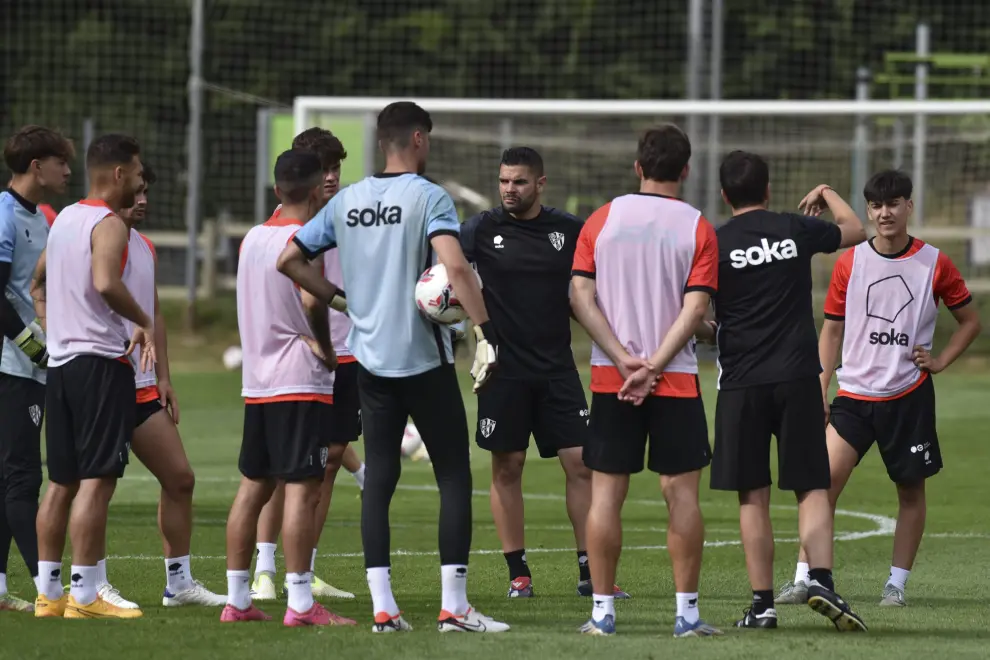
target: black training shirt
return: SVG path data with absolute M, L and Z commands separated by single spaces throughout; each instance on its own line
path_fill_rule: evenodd
M 713 299 L 718 331 L 719 389 L 727 389 L 784 382 L 821 374 L 812 292 L 811 257 L 817 253 L 832 253 L 840 247 L 842 233 L 837 225 L 813 217 L 757 210 L 735 216 L 716 230 L 719 249 L 718 290 Z
M 567 373 L 576 369 L 571 347 L 569 288 L 574 254 L 582 223 L 578 218 L 554 208 L 542 207 L 540 215 L 531 220 L 517 220 L 499 207 L 475 215 L 462 225 L 460 233 L 461 246 L 468 260 L 474 263 L 483 283 L 482 294 L 499 339 L 499 375 L 508 378 L 543 378 Z

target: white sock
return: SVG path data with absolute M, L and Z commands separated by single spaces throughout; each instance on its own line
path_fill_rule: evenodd
M 39 595 L 43 595 L 50 600 L 59 600 L 63 595 L 63 586 L 61 580 L 61 570 L 62 566 L 61 562 L 38 561 L 38 575 L 36 584 Z
M 390 582 L 390 567 L 375 567 L 366 569 L 367 579 L 373 602 L 373 612 L 376 616 L 379 612 L 386 612 L 391 618 L 399 615 L 399 609 L 395 601 Z
M 314 548 L 312 552 L 310 571 L 311 574 L 315 572 L 315 562 L 317 555 L 318 549 Z
M 810 579 L 809 575 L 810 571 L 810 567 L 808 563 L 802 562 L 798 562 L 797 565 L 794 580 L 794 584 L 803 583 L 806 585 L 810 583 Z
M 890 571 L 890 575 L 886 584 L 894 586 L 904 591 L 911 571 L 891 566 Z
M 352 473 L 352 475 L 357 483 L 362 492 L 364 488 L 365 478 L 365 465 L 362 461 L 362 463 L 358 470 Z
M 97 566 L 97 570 L 98 570 L 96 578 L 97 582 L 97 587 L 110 583 L 108 582 L 106 560 L 105 558 L 98 561 Z
M 250 572 L 247 570 L 227 570 L 228 592 L 227 603 L 242 611 L 250 608 L 252 603 L 250 592 Z
M 267 572 L 273 575 L 276 573 L 275 560 L 275 553 L 277 546 L 275 543 L 257 543 L 256 548 L 256 556 L 255 578 L 262 572 Z
M 593 594 L 593 604 L 592 617 L 593 621 L 598 622 L 604 620 L 605 616 L 610 615 L 615 616 L 614 603 L 614 595 L 607 595 Z
M 98 566 L 83 566 L 71 565 L 71 579 L 70 594 L 75 601 L 81 605 L 88 605 L 94 602 L 97 598 L 97 594 L 99 570 Z
M 191 574 L 190 561 L 190 556 L 188 555 L 182 557 L 165 559 L 167 587 L 168 591 L 173 594 L 190 589 L 194 586 Z
M 469 607 L 467 596 L 467 565 L 441 565 L 442 599 L 441 609 L 456 615 L 466 614 Z
M 677 609 L 676 616 L 683 617 L 688 624 L 694 624 L 698 622 L 700 618 L 698 607 L 698 593 L 684 593 L 678 592 L 676 595 L 676 607 Z
M 312 579 L 311 573 L 289 573 L 286 577 L 288 596 L 288 601 L 287 606 L 296 612 L 302 614 L 308 612 L 313 606 L 314 602 L 311 585 Z
M 0 573 L 0 596 L 6 595 L 8 592 L 7 581 L 7 577 L 5 573 Z

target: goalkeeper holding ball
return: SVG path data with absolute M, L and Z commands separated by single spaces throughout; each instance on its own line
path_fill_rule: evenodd
M 439 547 L 443 597 L 437 625 L 440 632 L 502 632 L 510 627 L 472 609 L 467 598 L 467 568 L 472 529 L 472 485 L 466 415 L 454 367 L 450 333 L 419 314 L 412 296 L 420 274 L 438 258 L 475 325 L 478 354 L 473 370 L 476 390 L 484 384 L 496 361 L 496 340 L 477 281 L 458 244 L 459 223 L 451 196 L 422 176 L 430 149 L 431 115 L 413 102 L 395 102 L 378 114 L 378 139 L 387 161 L 384 171 L 343 189 L 297 234 L 279 258 L 278 269 L 327 305 L 331 302 L 337 288 L 305 264 L 335 244 L 339 252 L 348 313 L 353 323 L 347 342 L 359 365 L 358 379 L 364 428 L 366 475 L 362 512 L 362 540 L 374 615 L 373 632 L 387 633 L 412 629 L 402 617 L 391 588 L 389 508 L 400 474 L 400 446 L 409 415 L 413 418 L 431 457 L 440 495 Z

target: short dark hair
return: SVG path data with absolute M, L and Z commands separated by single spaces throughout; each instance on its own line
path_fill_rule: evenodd
M 142 162 L 142 177 L 146 185 L 149 186 L 157 182 L 157 175 L 155 171 L 146 162 Z
M 89 146 L 86 156 L 86 165 L 88 169 L 112 166 L 121 166 L 129 164 L 135 156 L 140 156 L 140 146 L 135 138 L 121 134 L 105 134 L 95 139 Z
M 769 169 L 765 160 L 760 156 L 754 153 L 737 150 L 728 154 L 720 165 L 719 174 L 721 188 L 730 206 L 736 209 L 764 204 L 767 200 L 767 192 L 769 184 Z
M 286 203 L 298 203 L 306 199 L 313 189 L 321 183 L 323 176 L 323 168 L 320 158 L 313 151 L 295 148 L 283 152 L 276 161 L 274 168 L 274 179 Z
M 874 174 L 864 186 L 863 194 L 868 203 L 879 203 L 888 202 L 898 198 L 910 199 L 913 191 L 913 183 L 909 176 L 901 170 L 889 169 Z
M 304 149 L 312 151 L 320 158 L 323 170 L 325 171 L 337 166 L 347 157 L 347 153 L 340 139 L 335 136 L 331 131 L 318 127 L 311 127 L 296 136 L 291 145 L 293 149 Z
M 4 147 L 3 154 L 4 160 L 8 168 L 15 174 L 23 174 L 27 172 L 32 161 L 55 157 L 67 161 L 73 160 L 75 153 L 73 143 L 57 130 L 37 125 L 26 125 L 8 138 Z
M 691 146 L 689 138 L 680 128 L 673 124 L 664 124 L 647 130 L 638 141 L 637 158 L 644 177 L 649 180 L 661 182 L 675 182 L 680 180 L 683 171 L 691 158 Z
M 541 155 L 535 150 L 529 147 L 522 146 L 509 148 L 503 152 L 500 165 L 513 166 L 525 166 L 531 169 L 535 173 L 537 177 L 543 176 L 544 172 L 544 164 Z
M 433 127 L 431 116 L 427 111 L 415 103 L 407 101 L 400 101 L 389 104 L 379 113 L 377 121 L 377 139 L 388 146 L 403 147 L 408 145 L 413 132 L 420 131 L 431 132 Z

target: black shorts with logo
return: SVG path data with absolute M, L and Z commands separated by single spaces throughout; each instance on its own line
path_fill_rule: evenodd
M 0 373 L 0 444 L 0 479 L 10 499 L 30 499 L 37 501 L 42 481 L 42 468 L 40 442 L 45 409 L 45 386 L 32 379 Z
M 122 477 L 128 461 L 136 416 L 134 372 L 130 364 L 121 360 L 91 355 L 80 355 L 61 365 L 47 369 L 46 404 L 46 438 L 47 464 L 50 481 L 61 484 L 71 484 L 85 479 Z
M 358 365 L 356 361 L 338 364 L 335 374 L 333 402 L 333 422 L 330 427 L 330 444 L 347 444 L 357 441 L 362 432 L 360 400 L 357 381 Z
M 899 398 L 883 401 L 866 401 L 843 396 L 834 398 L 830 410 L 830 423 L 842 438 L 857 451 L 861 460 L 876 442 L 891 481 L 901 484 L 915 483 L 933 476 L 939 472 L 943 465 L 936 429 L 936 410 L 933 378 L 929 375 L 913 390 Z
M 520 380 L 500 378 L 497 371 L 477 393 L 478 399 L 476 441 L 480 448 L 494 452 L 512 452 L 527 451 L 531 434 L 542 458 L 556 457 L 560 450 L 585 446 L 590 436 L 588 407 L 583 386 L 577 371 L 549 379 Z
M 711 489 L 742 492 L 771 486 L 770 451 L 771 435 L 777 438 L 778 476 L 778 489 L 799 492 L 829 488 L 831 483 L 829 459 L 825 437 L 825 414 L 819 377 L 814 376 L 792 381 L 719 391 L 716 408 L 715 443 L 711 474 Z
M 333 419 L 332 404 L 314 401 L 280 401 L 264 403 L 245 403 L 243 438 L 239 460 L 239 471 L 249 479 L 276 479 L 290 482 L 323 478 L 328 457 L 329 437 L 328 431 Z
M 708 425 L 703 402 L 700 396 L 689 398 L 662 396 L 650 396 L 639 406 L 619 400 L 615 393 L 593 393 L 590 420 L 591 437 L 583 452 L 584 464 L 594 471 L 616 474 L 633 474 L 641 472 L 645 466 L 651 471 L 662 475 L 671 476 L 700 470 L 709 465 L 712 456 L 708 433 Z

